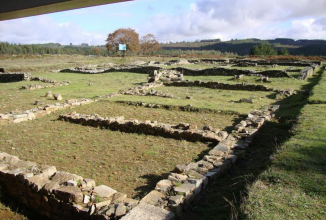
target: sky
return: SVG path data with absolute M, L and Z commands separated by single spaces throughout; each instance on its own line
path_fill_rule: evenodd
M 51 42 L 65 45 L 69 44 L 78 45 L 85 42 L 91 45 L 104 45 L 108 34 L 120 28 L 133 28 L 141 37 L 149 33 L 153 34 L 159 42 L 193 41 L 203 39 L 214 39 L 219 38 L 223 41 L 234 39 L 256 38 L 263 39 L 285 38 L 300 39 L 326 39 L 326 0 L 205 0 L 134 0 L 132 1 L 105 5 L 29 17 L 0 22 L 0 41 L 19 44 L 47 43 Z

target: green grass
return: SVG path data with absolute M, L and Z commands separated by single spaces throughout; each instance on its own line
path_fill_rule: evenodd
M 324 219 L 326 212 L 326 181 L 325 177 L 326 173 L 325 169 L 326 161 L 326 105 L 307 105 L 302 111 L 298 124 L 295 129 L 295 135 L 290 140 L 283 144 L 276 154 L 271 167 L 267 171 L 263 172 L 259 179 L 249 189 L 249 197 L 246 212 L 249 219 Z
M 238 113 L 243 114 L 248 114 L 252 109 L 256 109 L 274 102 L 275 94 L 272 92 L 262 92 L 240 91 L 236 91 L 220 90 L 197 87 L 160 87 L 154 89 L 159 90 L 166 94 L 173 94 L 175 98 L 173 99 L 145 96 L 121 96 L 113 98 L 112 100 L 133 101 L 149 103 L 182 106 L 188 105 L 190 104 L 198 108 L 205 108 L 217 110 L 222 111 L 229 111 Z M 242 98 L 254 98 L 254 104 L 244 103 L 236 103 Z M 194 99 L 186 99 L 186 96 L 192 96 Z
M 0 98 L 0 112 L 3 113 L 18 110 L 27 110 L 36 107 L 34 104 L 36 100 L 43 100 L 44 105 L 59 102 L 51 98 L 45 98 L 44 96 L 47 91 L 52 91 L 53 94 L 61 94 L 64 100 L 68 99 L 83 98 L 94 98 L 99 95 L 105 95 L 113 92 L 117 92 L 121 89 L 127 89 L 139 85 L 139 83 L 146 82 L 147 78 L 147 75 L 121 72 L 117 72 L 104 74 L 97 74 L 91 75 L 85 74 L 63 73 L 55 73 L 37 72 L 32 75 L 35 76 L 39 76 L 59 81 L 68 80 L 72 83 L 68 86 L 62 86 L 44 89 L 32 90 L 34 91 L 26 90 L 19 90 L 22 86 L 33 83 L 40 84 L 43 83 L 26 81 L 11 83 L 1 83 Z M 92 83 L 91 87 L 86 83 Z
M 311 97 L 309 99 L 309 103 L 316 104 L 317 104 L 321 103 L 326 104 L 326 95 L 325 97 L 326 91 L 326 75 L 324 74 L 319 82 L 314 88 L 312 91 Z

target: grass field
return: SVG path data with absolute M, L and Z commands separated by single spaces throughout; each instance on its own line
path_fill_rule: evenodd
M 253 159 L 266 164 L 266 155 L 274 155 L 275 136 L 289 140 L 291 124 L 307 101 L 307 91 L 319 77 L 314 77 L 305 81 L 272 78 L 271 87 L 280 89 L 293 88 L 298 93 L 282 101 L 275 101 L 275 92 L 230 91 L 193 87 L 160 87 L 155 89 L 167 94 L 175 95 L 173 99 L 145 96 L 132 96 L 126 95 L 108 99 L 103 99 L 98 102 L 61 111 L 32 121 L 8 125 L 0 127 L 0 150 L 18 156 L 22 159 L 56 166 L 58 170 L 75 173 L 84 177 L 94 178 L 98 185 L 105 184 L 134 198 L 140 198 L 153 189 L 156 183 L 163 178 L 178 164 L 191 162 L 201 158 L 203 153 L 208 151 L 211 146 L 203 143 L 197 143 L 139 134 L 129 134 L 74 124 L 57 120 L 59 115 L 73 111 L 85 114 L 98 114 L 105 117 L 123 116 L 127 119 L 154 120 L 163 123 L 175 124 L 181 121 L 199 126 L 208 125 L 228 131 L 252 110 L 271 104 L 281 104 L 281 109 L 276 120 L 268 124 L 258 136 L 253 149 L 254 154 L 248 153 L 244 160 L 240 159 L 240 163 L 230 174 L 213 184 L 213 188 L 204 193 L 208 200 L 202 197 L 190 210 L 189 215 L 186 219 L 214 219 L 221 212 L 221 220 L 230 216 L 231 210 L 229 201 L 233 201 L 232 193 L 242 188 L 236 183 L 241 179 L 239 175 L 248 175 L 247 165 Z M 31 91 L 21 90 L 19 88 L 30 83 L 43 84 L 39 82 L 31 82 L 1 83 L 0 96 L 0 114 L 17 110 L 26 110 L 36 107 L 32 104 L 37 100 L 43 100 L 44 104 L 56 103 L 55 100 L 43 97 L 47 91 L 61 94 L 64 99 L 81 98 L 92 98 L 136 86 L 147 81 L 147 74 L 124 73 L 90 74 L 52 73 L 47 70 L 71 67 L 87 64 L 134 62 L 138 60 L 150 60 L 150 58 L 129 58 L 125 60 L 118 58 L 95 58 L 61 56 L 56 59 L 49 58 L 0 60 L 0 66 L 10 70 L 31 70 L 34 76 L 39 76 L 59 81 L 70 80 L 72 85 Z M 313 139 L 316 149 L 323 143 L 323 118 L 323 104 L 320 108 L 304 109 L 303 113 L 308 115 L 305 124 L 298 126 L 298 146 L 307 146 Z M 119 100 L 180 106 L 191 105 L 198 108 L 215 109 L 217 113 L 198 113 L 146 108 L 114 103 Z M 264 192 L 267 198 L 269 193 L 252 188 L 253 195 L 249 193 L 249 202 L 246 207 L 246 214 L 252 218 L 267 217 L 257 210 L 255 196 L 259 197 Z M 321 177 L 322 171 L 313 175 L 312 170 L 319 162 L 323 163 L 321 150 L 311 153 L 311 163 L 298 178 L 300 179 L 311 170 L 311 182 L 318 181 L 322 183 Z M 230 77 L 186 77 L 186 79 L 208 81 L 215 81 L 233 83 Z M 266 185 L 269 174 L 265 167 L 261 167 L 252 175 L 256 177 L 263 172 L 259 180 Z M 284 166 L 284 174 L 288 167 L 283 165 L 287 157 L 285 152 L 271 175 L 278 175 L 277 170 Z M 240 98 L 253 98 L 255 103 L 237 103 Z M 301 155 L 293 165 L 291 169 L 298 169 L 303 160 Z M 320 118 L 308 116 L 314 112 L 320 112 Z M 259 78 L 246 77 L 242 80 L 254 81 Z M 4 205 L 0 216 L 7 214 L 7 209 Z M 298 180 L 292 180 L 300 187 L 304 184 Z M 319 131 L 318 136 L 310 136 L 310 129 L 313 133 Z M 297 154 L 291 153 L 289 157 L 294 161 Z M 256 163 L 249 166 L 252 170 L 256 169 Z M 320 184 L 315 190 L 325 190 Z M 323 94 L 321 90 L 313 94 Z M 309 131 L 299 133 L 300 129 Z M 316 202 L 325 200 L 315 198 Z M 308 183 L 308 189 L 314 184 Z M 185 98 L 192 95 L 192 99 Z M 219 200 L 218 204 L 212 201 Z M 203 207 L 198 204 L 208 205 Z M 233 181 L 235 185 L 229 185 Z

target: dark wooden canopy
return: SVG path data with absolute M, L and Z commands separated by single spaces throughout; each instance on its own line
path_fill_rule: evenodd
M 50 13 L 68 10 L 81 8 L 100 5 L 127 1 L 131 0 L 0 0 L 0 21 L 37 15 Z

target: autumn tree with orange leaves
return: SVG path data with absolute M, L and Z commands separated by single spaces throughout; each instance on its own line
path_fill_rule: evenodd
M 119 44 L 126 44 L 127 46 L 127 51 L 132 52 L 130 53 L 136 54 L 140 51 L 139 36 L 134 29 L 128 28 L 121 28 L 109 34 L 106 40 L 106 46 L 109 51 L 116 52 L 119 50 Z
M 152 34 L 148 34 L 144 36 L 143 36 L 140 41 L 141 52 L 145 55 L 149 55 L 151 52 L 161 50 L 159 43 Z

